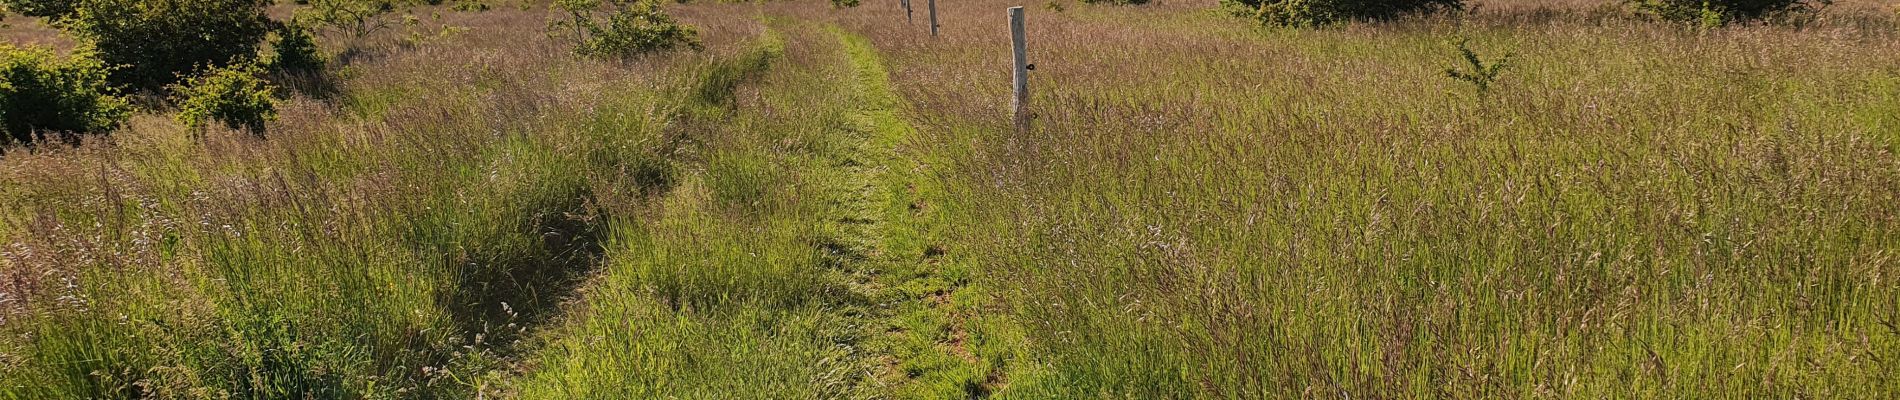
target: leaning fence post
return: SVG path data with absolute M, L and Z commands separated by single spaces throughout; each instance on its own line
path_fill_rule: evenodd
M 1012 110 L 1016 123 L 1020 126 L 1027 122 L 1028 88 L 1027 74 L 1031 67 L 1027 61 L 1026 52 L 1026 37 L 1024 15 L 1024 7 L 1019 6 L 1007 8 L 1012 37 L 1013 53 L 1013 89 Z
M 929 16 L 930 30 L 933 37 L 937 36 L 939 28 L 937 13 L 936 0 L 928 0 L 927 5 Z

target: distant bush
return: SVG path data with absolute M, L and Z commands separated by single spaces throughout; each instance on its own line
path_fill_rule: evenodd
M 107 69 L 102 62 L 84 55 L 76 55 L 61 59 L 48 50 L 16 48 L 8 45 L 0 45 L 0 137 L 0 143 L 32 143 L 37 132 L 105 132 L 120 125 L 129 115 L 129 104 L 122 98 L 114 95 L 106 80 Z
M 77 2 L 73 0 L 0 0 L 0 11 L 8 11 L 31 17 L 43 17 L 48 18 L 68 15 L 72 13 Z
M 1093 4 L 1126 5 L 1140 5 L 1149 3 L 1151 0 L 1080 0 L 1084 3 Z
M 395 4 L 388 0 L 309 0 L 309 7 L 297 11 L 297 19 L 314 24 L 319 27 L 345 33 L 352 36 L 361 37 L 392 26 L 390 15 L 395 9 Z
M 456 11 L 467 12 L 484 12 L 490 10 L 491 6 L 484 2 L 477 0 L 457 0 L 453 6 L 452 9 Z
M 300 24 L 282 24 L 274 33 L 270 41 L 271 46 L 270 56 L 265 63 L 271 71 L 304 74 L 314 73 L 322 71 L 326 61 L 311 32 Z
M 700 49 L 696 31 L 690 27 L 679 24 L 661 10 L 657 2 L 650 0 L 557 0 L 554 5 L 556 9 L 568 13 L 570 18 L 553 22 L 549 28 L 556 34 L 571 34 L 578 54 L 602 58 L 627 58 L 652 52 L 683 47 Z M 600 21 L 596 14 L 605 14 L 605 21 Z
M 194 128 L 202 128 L 215 121 L 233 129 L 244 129 L 256 134 L 264 133 L 264 123 L 276 117 L 275 101 L 272 95 L 276 89 L 262 77 L 263 69 L 255 64 L 244 64 L 227 67 L 214 68 L 173 87 L 174 95 L 173 100 L 179 108 L 178 121 Z
M 274 24 L 263 12 L 272 0 L 78 0 L 70 14 L 54 17 L 55 23 L 92 46 L 107 65 L 120 66 L 109 73 L 112 83 L 135 89 L 158 90 L 202 68 L 228 65 L 250 61 L 256 57 L 257 49 Z
M 861 4 L 860 0 L 831 0 L 831 4 L 836 8 L 847 8 L 856 7 Z
M 1706 26 L 1723 24 L 1728 22 L 1757 19 L 1781 14 L 1809 12 L 1832 4 L 1833 0 L 1625 0 L 1641 13 L 1653 16 L 1664 20 L 1682 22 L 1696 22 Z
M 1463 8 L 1463 0 L 1222 0 L 1222 3 L 1237 14 L 1254 18 L 1268 25 L 1285 26 L 1313 26 L 1353 20 L 1383 20 L 1410 14 Z

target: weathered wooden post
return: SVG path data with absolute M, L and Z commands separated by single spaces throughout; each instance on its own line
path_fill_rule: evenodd
M 913 23 L 912 9 L 911 0 L 901 0 L 901 5 L 906 14 L 906 20 L 907 24 Z
M 1027 60 L 1026 51 L 1026 36 L 1024 16 L 1024 7 L 1019 6 L 1007 8 L 1012 37 L 1013 55 L 1013 96 L 1012 103 L 1013 115 L 1018 126 L 1023 126 L 1027 121 L 1028 114 L 1027 109 L 1029 96 L 1027 74 L 1031 67 Z
M 931 35 L 934 37 L 938 35 L 939 27 L 937 13 L 936 0 L 928 0 L 927 6 L 928 10 Z

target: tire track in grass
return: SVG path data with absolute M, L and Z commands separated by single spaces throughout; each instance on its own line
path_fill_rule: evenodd
M 850 82 L 855 108 L 846 118 L 843 149 L 834 163 L 840 175 L 836 182 L 840 229 L 833 253 L 841 265 L 858 277 L 861 290 L 876 303 L 875 322 L 868 324 L 864 346 L 879 362 L 874 397 L 945 399 L 989 397 L 1003 382 L 1001 363 L 974 350 L 972 340 L 983 339 L 971 329 L 970 319 L 980 296 L 968 286 L 968 266 L 949 253 L 941 242 L 947 221 L 936 211 L 943 191 L 925 178 L 929 167 L 914 154 L 906 153 L 905 143 L 917 132 L 902 116 L 903 108 L 874 47 L 864 38 L 830 25 L 829 29 L 843 46 L 852 73 Z

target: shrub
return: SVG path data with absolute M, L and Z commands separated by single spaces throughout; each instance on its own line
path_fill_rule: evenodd
M 262 68 L 255 64 L 243 64 L 228 67 L 214 68 L 179 85 L 173 85 L 174 99 L 179 108 L 178 121 L 194 128 L 202 128 L 214 121 L 219 122 L 232 129 L 244 129 L 256 134 L 263 134 L 265 122 L 276 117 L 275 101 L 272 96 L 275 88 L 261 77 Z
M 1237 14 L 1254 18 L 1266 24 L 1281 26 L 1309 26 L 1322 25 L 1351 20 L 1383 20 L 1410 14 L 1463 8 L 1463 0 L 1221 0 L 1224 4 Z
M 57 18 L 69 15 L 74 11 L 74 7 L 77 2 L 73 0 L 0 0 L 0 11 L 8 11 L 31 17 Z
M 457 0 L 453 6 L 452 9 L 456 11 L 467 12 L 484 12 L 489 10 L 492 8 L 488 4 L 479 0 Z
M 390 14 L 395 10 L 395 5 L 387 0 L 309 0 L 309 7 L 303 9 L 298 12 L 298 19 L 311 22 L 320 27 L 348 34 L 357 37 L 361 37 L 391 26 Z
M 1151 0 L 1082 0 L 1083 3 L 1094 4 L 1126 5 L 1140 5 L 1149 3 Z
M 309 29 L 297 24 L 284 24 L 276 30 L 271 41 L 271 55 L 266 63 L 272 71 L 305 74 L 321 72 L 326 62 Z
M 121 66 L 109 73 L 110 82 L 130 88 L 156 90 L 178 81 L 181 77 L 205 67 L 215 67 L 250 61 L 256 57 L 257 49 L 273 24 L 263 12 L 271 0 L 79 0 L 70 15 L 56 19 L 57 23 L 92 46 L 107 65 Z
M 849 8 L 856 7 L 860 5 L 860 0 L 831 0 L 831 4 L 832 4 L 834 8 Z
M 1717 25 L 1732 21 L 1750 20 L 1782 14 L 1814 11 L 1831 4 L 1834 0 L 1625 0 L 1640 12 L 1663 20 L 1682 22 L 1696 22 L 1706 26 Z
M 116 127 L 129 117 L 130 108 L 126 100 L 116 95 L 106 82 L 107 69 L 103 63 L 85 55 L 74 55 L 61 60 L 47 49 L 22 49 L 0 44 L 0 135 L 0 143 L 31 143 L 36 132 L 104 132 Z
M 1457 68 L 1447 68 L 1444 73 L 1449 78 L 1470 84 L 1473 88 L 1478 97 L 1482 99 L 1497 80 L 1502 71 L 1510 65 L 1514 55 L 1509 53 L 1490 63 L 1485 62 L 1474 50 L 1470 48 L 1468 39 L 1462 39 L 1456 42 L 1456 47 L 1462 58 L 1466 70 L 1461 70 Z
M 549 27 L 556 33 L 571 32 L 577 53 L 588 56 L 604 58 L 626 58 L 657 51 L 686 47 L 697 50 L 701 48 L 694 29 L 679 24 L 662 12 L 657 2 L 648 0 L 556 0 L 554 7 L 569 14 L 569 19 L 556 21 Z M 604 24 L 595 15 L 605 13 L 607 18 Z

